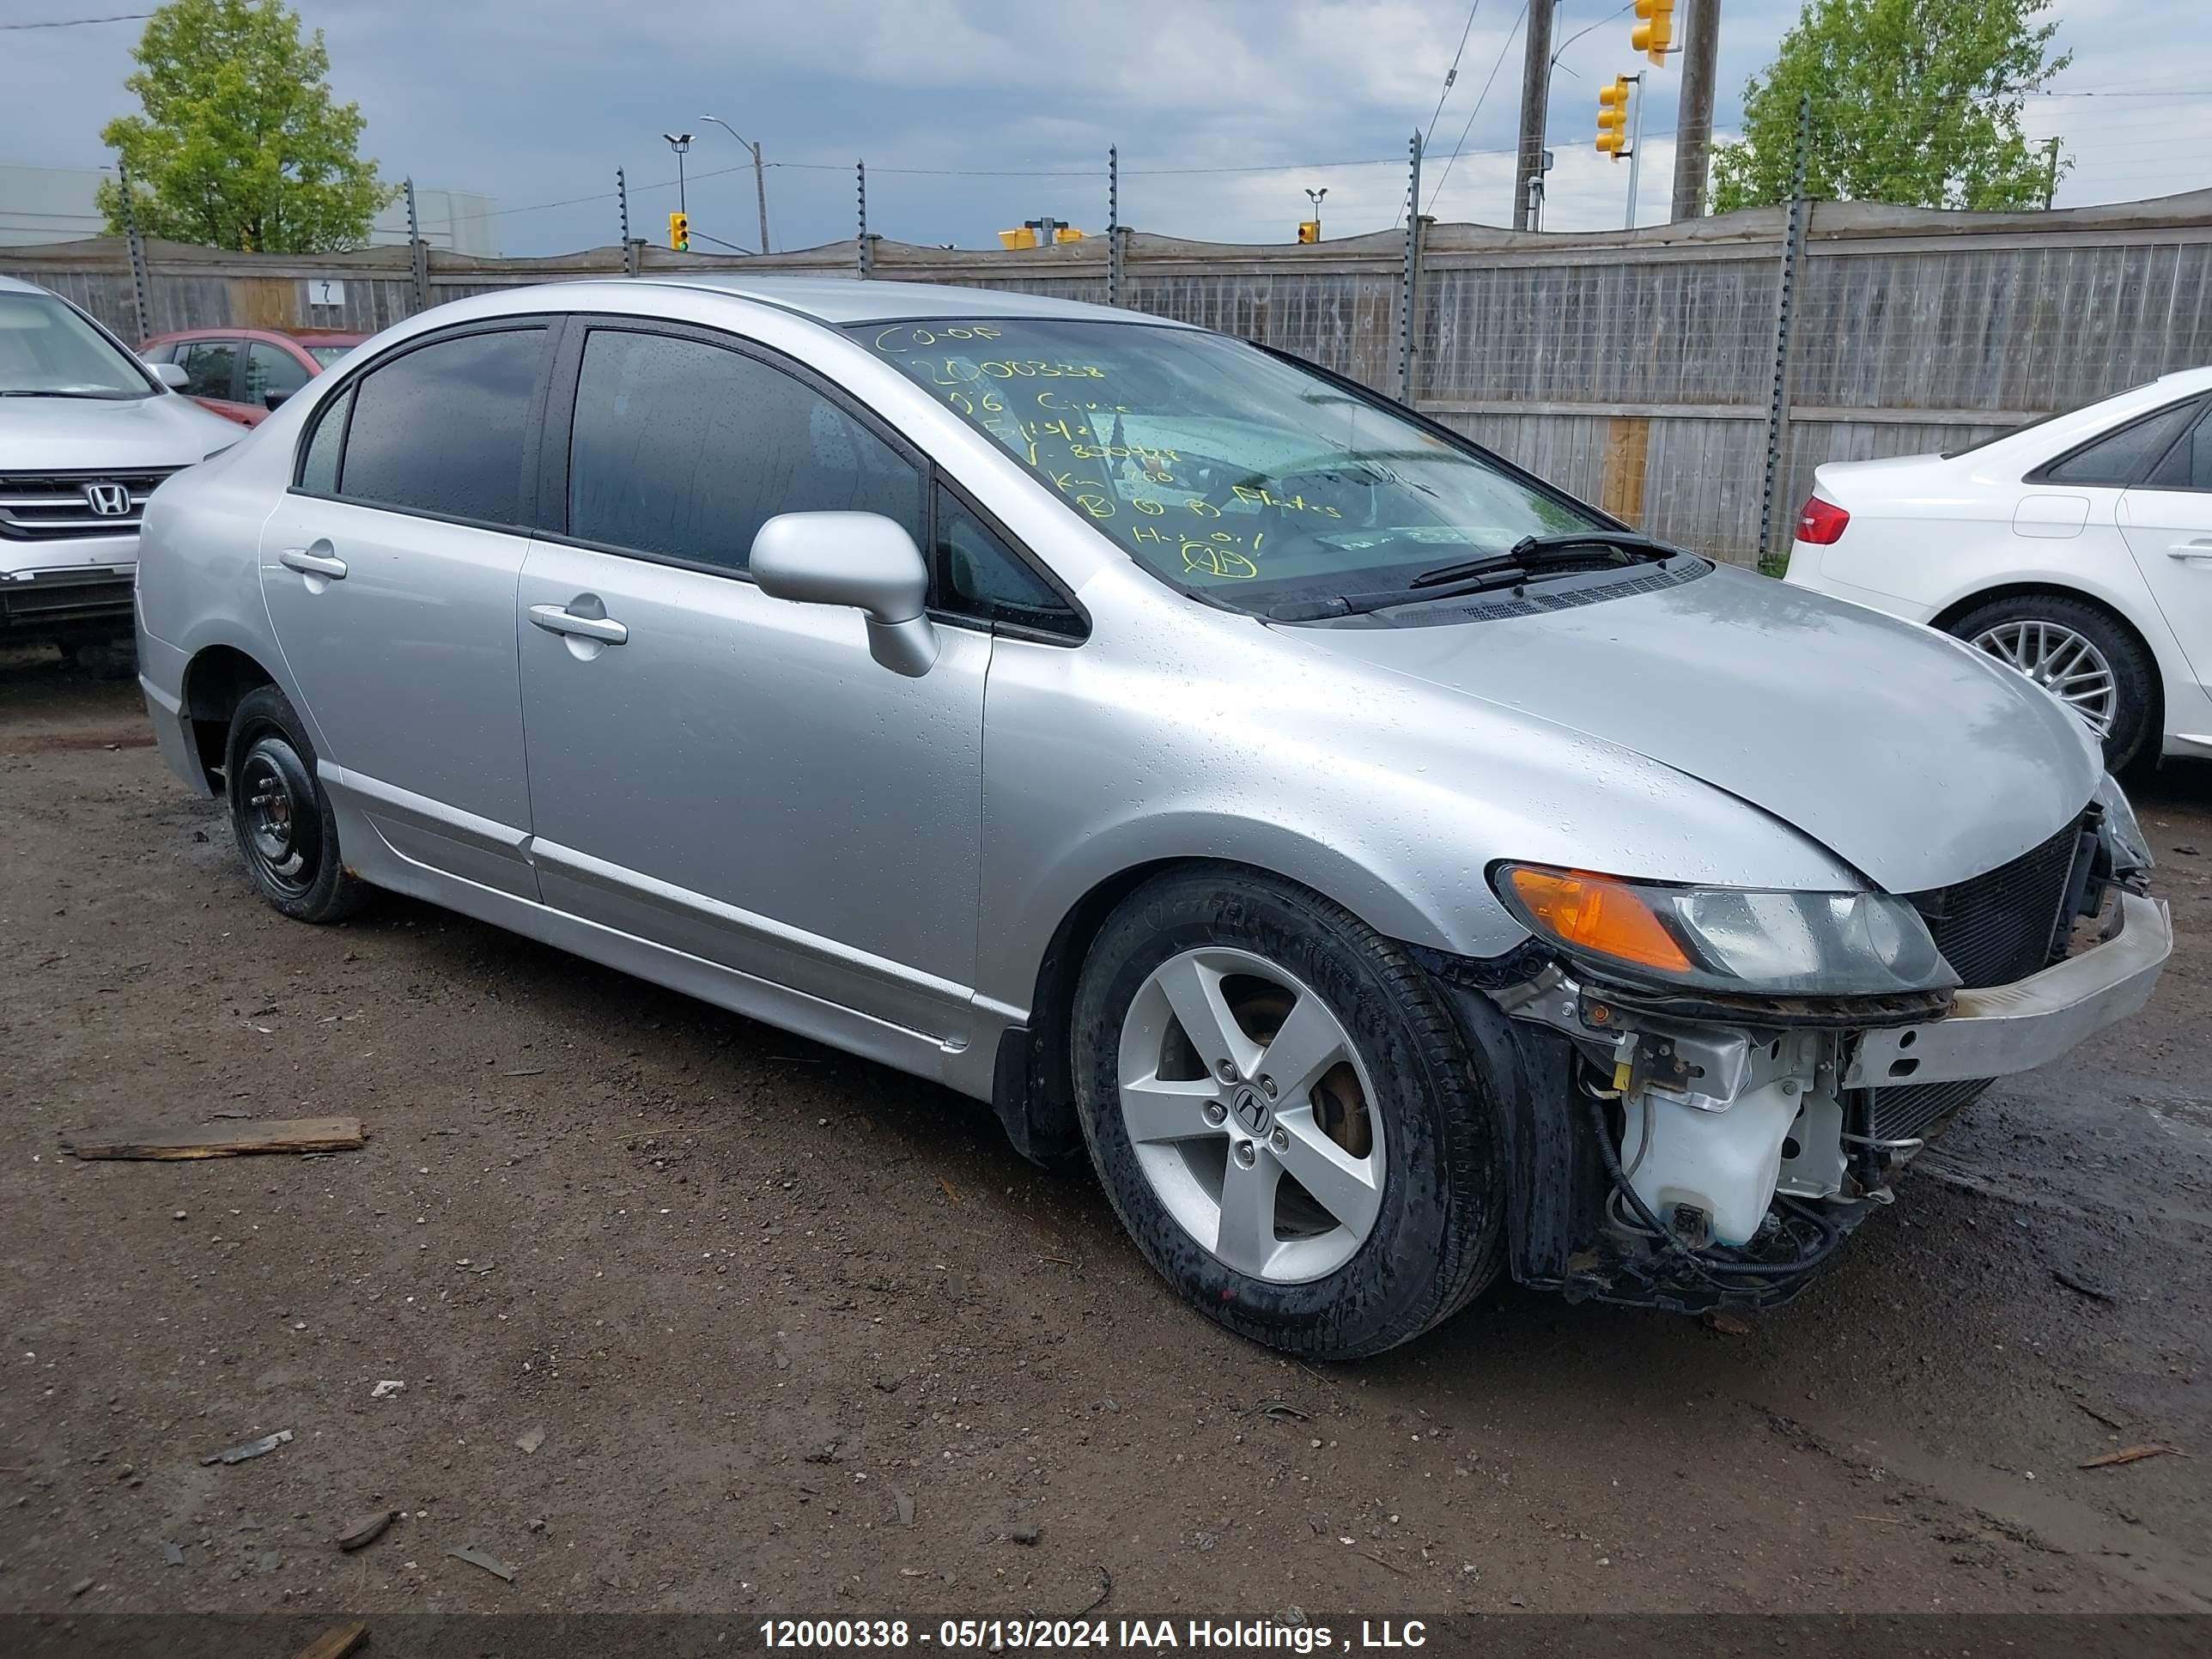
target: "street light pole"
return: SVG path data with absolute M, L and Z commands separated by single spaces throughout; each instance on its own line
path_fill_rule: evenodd
M 1305 191 L 1312 204 L 1316 242 L 1321 239 L 1322 203 L 1328 192 L 1328 187 L 1322 187 L 1317 190 L 1308 187 Z
M 684 157 L 693 140 L 693 135 L 687 133 L 679 134 L 664 133 L 664 137 L 676 153 L 679 171 L 679 213 L 688 216 L 684 175 Z
M 763 154 L 760 143 L 748 142 L 722 118 L 711 115 L 703 115 L 701 119 L 720 126 L 752 155 L 756 182 L 761 252 L 769 252 L 768 210 L 766 202 Z
M 1630 163 L 1626 228 L 1632 231 L 1637 226 L 1642 123 L 1644 113 L 1645 76 L 1641 72 L 1620 77 L 1633 85 L 1633 113 L 1628 151 Z

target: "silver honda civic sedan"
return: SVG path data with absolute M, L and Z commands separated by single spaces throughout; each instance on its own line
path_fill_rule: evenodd
M 1897 1170 L 1994 1078 L 2040 1064 L 2146 1001 L 2171 948 L 2142 835 L 2081 723 L 2042 690 L 1948 638 L 1658 543 L 1359 385 L 1259 347 L 1156 318 L 1006 293 L 875 283 L 682 276 L 526 289 L 447 304 L 374 337 L 222 455 L 162 485 L 146 514 L 137 592 L 142 683 L 163 755 L 188 786 L 223 798 L 251 878 L 287 916 L 330 923 L 389 888 L 498 925 L 988 1101 L 1022 1154 L 1094 1169 L 1141 1252 L 1193 1306 L 1238 1333 L 1308 1356 L 1370 1354 L 1434 1326 L 1503 1274 L 1574 1297 L 1689 1310 L 1785 1299 L 1891 1194 Z

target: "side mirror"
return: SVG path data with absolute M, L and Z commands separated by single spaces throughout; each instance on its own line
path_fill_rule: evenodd
M 860 610 L 865 614 L 871 654 L 880 665 L 906 677 L 919 678 L 934 664 L 940 644 L 925 611 L 929 579 L 924 558 L 906 529 L 880 515 L 847 511 L 784 514 L 768 520 L 757 533 L 750 553 L 750 572 L 763 593 L 799 603 L 842 605 Z
M 173 362 L 163 362 L 148 365 L 161 385 L 173 391 L 182 391 L 189 385 L 189 378 L 184 368 Z
M 272 411 L 280 407 L 292 394 L 291 390 L 284 388 L 271 388 L 264 394 L 263 402 L 264 407 Z

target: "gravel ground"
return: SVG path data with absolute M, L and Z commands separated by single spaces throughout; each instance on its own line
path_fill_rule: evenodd
M 0 662 L 0 1213 L 7 1222 L 0 1307 L 0 1607 L 20 1611 L 570 1611 L 1066 1614 L 1103 1613 L 1577 1610 L 2212 1610 L 2212 768 L 2172 767 L 2138 790 L 2181 942 L 2153 1007 L 2056 1066 L 1986 1096 L 1811 1291 L 1743 1334 L 1502 1290 L 1431 1337 L 1374 1362 L 1315 1370 L 1237 1341 L 1182 1310 L 1125 1244 L 1094 1185 L 1035 1172 L 975 1107 L 943 1091 L 417 903 L 393 899 L 336 930 L 287 923 L 252 896 L 218 816 L 161 769 L 135 692 L 23 656 Z M 367 1147 L 325 1158 L 84 1164 L 59 1152 L 69 1128 L 134 1119 L 337 1112 L 368 1121 Z M 284 1429 L 291 1441 L 254 1462 L 204 1467 L 216 1449 Z M 2143 1441 L 2195 1452 L 2085 1471 L 2084 1460 Z M 331 1541 L 365 1511 L 401 1517 L 357 1554 Z M 511 1583 L 447 1553 L 472 1546 L 512 1569 Z

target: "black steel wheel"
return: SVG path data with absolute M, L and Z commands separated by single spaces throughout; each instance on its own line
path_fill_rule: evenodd
M 356 911 L 368 896 L 368 885 L 343 868 L 334 814 L 315 775 L 313 750 L 294 710 L 277 688 L 266 685 L 246 695 L 233 717 L 225 777 L 233 834 L 250 875 L 274 908 L 295 919 L 320 923 L 341 920 Z

